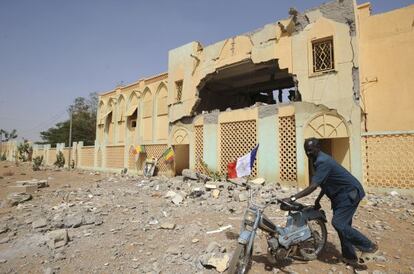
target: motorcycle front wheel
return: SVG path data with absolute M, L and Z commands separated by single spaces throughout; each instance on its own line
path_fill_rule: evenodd
M 321 252 L 326 244 L 327 238 L 327 230 L 324 221 L 320 219 L 314 220 L 308 220 L 308 225 L 311 231 L 312 236 L 307 240 L 299 244 L 299 251 L 304 260 L 315 260 Z
M 244 245 L 239 243 L 233 255 L 229 264 L 229 268 L 228 273 L 231 274 L 242 274 L 247 273 L 248 268 L 250 264 L 251 256 L 252 252 L 249 253 L 251 254 L 247 254 L 247 245 Z

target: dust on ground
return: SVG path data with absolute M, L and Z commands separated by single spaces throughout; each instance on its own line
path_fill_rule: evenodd
M 160 176 L 149 179 L 133 176 L 79 170 L 47 169 L 34 172 L 28 164 L 15 165 L 9 162 L 0 162 L 0 244 L 0 273 L 218 273 L 226 270 L 226 263 L 236 247 L 240 224 L 246 204 L 247 193 L 242 188 L 227 182 L 213 182 L 210 187 L 201 181 L 185 179 L 181 177 L 168 178 Z M 380 253 L 375 259 L 367 263 L 369 273 L 414 273 L 414 204 L 412 196 L 393 193 L 369 193 L 359 208 L 354 220 L 354 226 L 380 244 Z M 352 269 L 341 263 L 339 240 L 329 221 L 327 246 L 318 260 L 308 262 L 297 260 L 281 262 L 277 265 L 269 264 L 266 253 L 266 240 L 264 234 L 259 234 L 255 243 L 252 268 L 248 273 L 353 273 Z M 32 199 L 12 207 L 6 205 L 7 197 L 17 180 L 46 179 L 50 187 L 37 189 L 32 195 Z M 262 197 L 287 197 L 296 192 L 294 188 L 281 187 L 269 181 L 261 189 Z M 275 223 L 282 224 L 286 220 L 285 213 L 276 206 L 266 208 L 266 213 Z M 324 198 L 322 204 L 330 220 L 331 214 L 329 201 Z M 316 194 L 300 200 L 311 205 Z

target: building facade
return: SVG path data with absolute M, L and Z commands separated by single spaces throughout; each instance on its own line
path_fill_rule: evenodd
M 175 151 L 175 162 L 170 164 L 159 161 L 159 173 L 180 174 L 185 167 L 204 172 L 206 167 L 225 175 L 228 163 L 245 154 L 259 144 L 259 150 L 253 172 L 253 177 L 263 177 L 270 182 L 306 186 L 312 171 L 303 149 L 304 138 L 313 137 L 322 139 L 322 148 L 368 186 L 413 188 L 414 119 L 412 82 L 414 78 L 409 66 L 414 63 L 412 18 L 414 14 L 414 5 L 382 14 L 370 15 L 370 4 L 357 5 L 353 0 L 336 0 L 304 12 L 289 10 L 289 17 L 256 30 L 205 46 L 198 42 L 192 42 L 169 51 L 167 72 L 100 94 L 99 101 L 96 144 L 92 147 L 84 147 L 78 143 L 79 167 L 101 170 L 116 171 L 127 168 L 132 172 L 141 173 L 145 159 L 159 156 L 171 145 Z M 394 162 L 388 165 L 384 174 L 383 159 L 392 149 L 400 160 L 403 154 L 407 162 L 402 169 Z M 136 145 L 144 145 L 146 152 L 135 155 L 131 152 Z

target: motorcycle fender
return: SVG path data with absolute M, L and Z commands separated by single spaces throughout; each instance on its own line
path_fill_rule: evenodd
M 239 236 L 238 241 L 241 244 L 245 245 L 249 242 L 251 234 L 251 231 L 242 231 Z
M 320 219 L 324 221 L 326 223 L 327 221 L 325 212 L 322 210 L 316 210 L 312 208 L 305 212 L 305 217 L 307 220 L 311 220 Z

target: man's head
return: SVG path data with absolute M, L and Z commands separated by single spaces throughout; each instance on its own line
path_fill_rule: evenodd
M 305 139 L 304 146 L 304 148 L 305 152 L 309 159 L 310 158 L 315 159 L 317 156 L 320 150 L 320 142 L 318 139 L 314 138 L 307 138 L 309 139 Z

